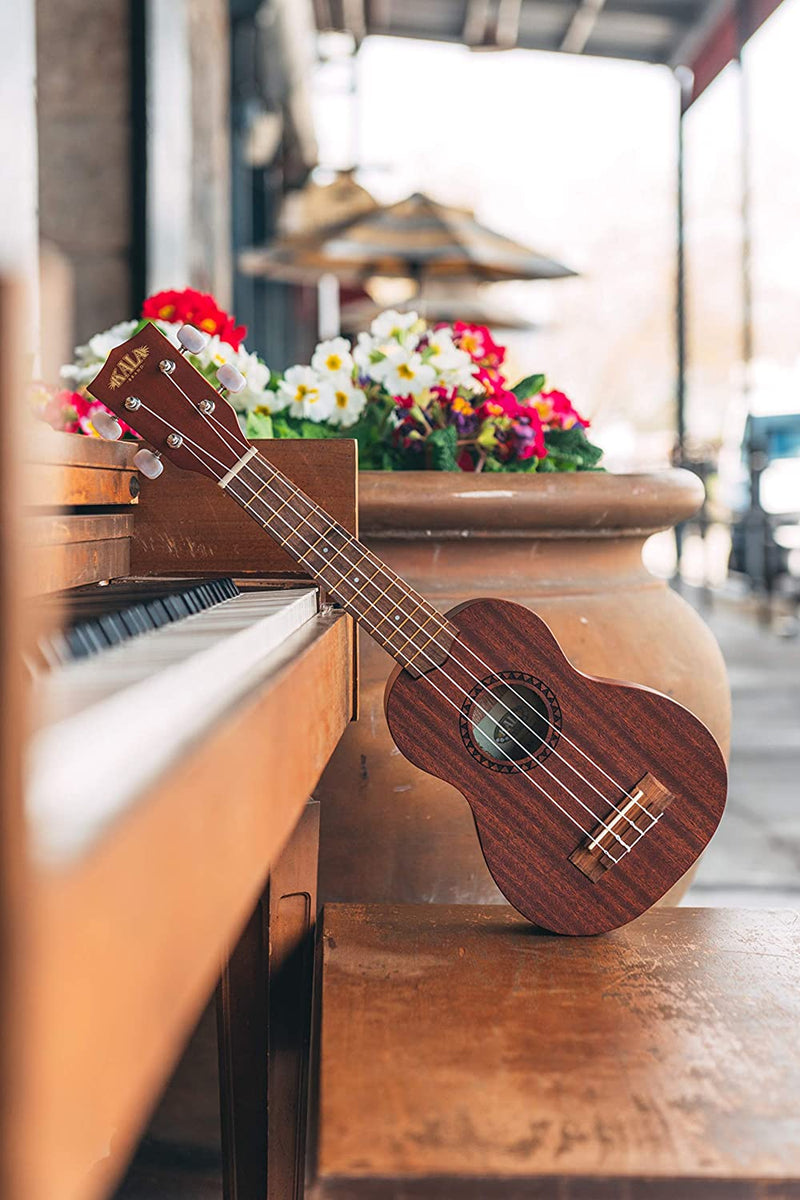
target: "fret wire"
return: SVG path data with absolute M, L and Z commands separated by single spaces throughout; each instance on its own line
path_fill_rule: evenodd
M 361 619 L 396 587 L 400 589 L 402 600 L 400 604 L 389 598 L 390 611 L 383 614 L 370 631 L 393 654 L 406 660 L 406 647 L 391 646 L 393 636 L 418 613 L 430 609 L 419 631 L 436 618 L 440 623 L 437 634 L 447 629 L 447 622 L 424 601 L 416 604 L 412 612 L 407 613 L 400 624 L 391 626 L 391 632 L 385 634 L 378 628 L 395 613 L 405 612 L 401 604 L 416 597 L 398 576 L 342 526 L 330 518 L 320 507 L 286 479 L 267 461 L 258 456 L 253 460 L 270 468 L 271 476 L 266 481 L 250 465 L 249 470 L 264 484 L 242 507 L 247 507 L 258 497 L 267 508 L 272 504 L 262 494 L 265 489 L 276 483 L 289 491 L 288 497 L 275 492 L 275 498 L 281 500 L 280 506 L 272 509 L 271 515 L 267 519 L 256 517 L 263 528 L 268 529 L 297 560 L 304 563 L 314 550 L 320 565 L 314 570 L 333 594 L 344 583 L 352 584 L 348 576 L 367 560 L 375 569 L 373 575 L 349 597 L 339 593 L 341 604 L 351 607 L 357 619 Z M 307 544 L 303 535 L 282 512 L 293 500 L 302 502 L 309 511 L 305 513 L 292 508 L 293 515 L 320 536 L 301 555 L 289 540 L 296 537 Z M 344 573 L 334 568 L 339 577 L 335 582 L 328 581 L 323 570 L 348 549 L 360 552 L 361 558 Z M 317 547 L 322 540 L 329 539 L 334 531 L 342 536 L 343 542 L 331 558 L 326 558 Z M 379 595 L 362 610 L 356 602 L 373 582 Z M 286 536 L 277 533 L 271 523 L 276 516 L 287 525 L 289 532 Z M 434 632 L 422 647 L 417 649 L 413 658 L 417 658 L 437 638 Z M 312 522 L 311 516 L 324 519 L 327 527 L 321 534 L 318 526 Z M 388 579 L 388 586 L 381 591 L 376 580 L 381 573 Z M 414 638 L 406 634 L 405 641 L 409 646 L 414 646 Z M 242 504 L 243 498 L 233 495 Z
M 270 485 L 266 481 L 261 488 L 251 496 L 249 500 L 243 505 L 244 509 L 247 509 L 252 502 L 261 496 L 262 492 Z
M 318 505 L 288 481 L 267 460 L 258 455 L 255 461 L 262 463 L 272 472 L 272 478 L 292 489 L 292 496 L 301 499 L 307 505 L 314 515 L 318 515 L 326 520 L 328 527 L 306 551 L 297 560 L 304 562 L 321 541 L 333 531 L 340 533 L 344 540 L 344 545 L 336 550 L 332 559 L 323 559 L 318 550 L 316 552 L 321 561 L 326 564 L 352 546 L 363 554 L 357 565 L 361 565 L 367 558 L 376 569 L 375 575 L 382 573 L 389 579 L 389 587 L 369 606 L 370 608 L 395 585 L 403 589 L 403 600 L 413 599 L 413 594 L 398 576 L 337 522 L 333 521 Z M 447 629 L 447 622 L 435 610 L 431 610 L 428 620 L 438 617 L 440 621 L 439 633 Z M 307 515 L 298 512 L 298 516 L 318 533 L 319 529 L 310 522 Z M 417 611 L 426 606 L 426 602 L 414 609 Z M 403 611 L 400 604 L 395 604 L 395 608 Z M 393 634 L 401 625 L 393 628 Z M 366 586 L 372 581 L 368 579 Z
M 409 661 L 409 666 L 427 647 L 431 641 L 435 640 L 437 634 L 434 634 L 429 636 L 428 640 L 423 647 L 417 650 L 413 656 Z M 430 621 L 433 615 L 439 615 L 434 613 L 425 620 L 418 628 L 417 633 L 421 633 L 425 627 Z M 417 635 L 416 633 L 413 638 L 406 637 L 406 639 L 411 645 L 415 644 L 415 639 Z

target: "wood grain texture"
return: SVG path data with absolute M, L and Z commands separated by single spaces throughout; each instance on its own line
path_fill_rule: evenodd
M 134 504 L 140 490 L 136 469 L 98 466 L 70 466 L 64 469 L 55 464 L 42 464 L 32 463 L 27 468 L 38 504 L 45 507 L 72 506 L 114 506 Z
M 225 1200 L 294 1200 L 302 1194 L 314 952 L 314 933 L 317 911 L 317 874 L 319 835 L 319 802 L 310 799 L 293 834 L 271 871 L 268 884 L 226 964 L 218 989 L 220 1100 Z
M 31 594 L 40 594 L 128 575 L 130 571 L 130 540 L 133 529 L 133 514 L 132 510 L 89 514 L 50 514 L 34 516 L 29 519 L 26 529 L 31 545 L 29 556 L 31 561 L 27 585 Z
M 142 480 L 141 495 L 135 522 L 131 567 L 134 575 L 166 575 L 212 571 L 216 574 L 274 574 L 307 578 L 308 574 L 268 536 L 252 518 L 227 497 L 221 496 L 219 487 L 211 479 L 177 470 L 167 464 L 164 474 L 157 481 Z M 289 440 L 257 441 L 252 444 L 273 464 L 352 533 L 357 533 L 357 474 L 355 470 L 355 443 L 346 439 L 313 441 Z
M 325 906 L 319 1114 L 314 1200 L 494 1200 L 767 1200 L 800 1196 L 800 1055 L 796 1033 L 800 1020 L 800 917 L 761 911 L 658 909 L 603 939 L 563 939 L 537 933 L 507 906 L 331 906 Z
M 30 916 L 37 935 L 28 957 L 34 1001 L 27 1018 L 25 1075 L 31 1098 L 24 1119 L 35 1134 L 37 1153 L 25 1176 L 24 1200 L 88 1200 L 105 1195 L 123 1169 L 147 1115 L 212 987 L 231 941 L 253 907 L 272 862 L 287 841 L 326 762 L 351 716 L 352 626 L 349 617 L 339 614 L 309 621 L 284 646 L 284 663 L 150 788 L 143 800 L 123 814 L 85 856 L 65 869 L 39 871 Z M 133 729 L 128 734 L 130 752 L 140 752 Z
M 447 616 L 461 634 L 444 666 L 416 680 L 396 672 L 387 683 L 386 714 L 396 745 L 417 766 L 453 784 L 467 797 L 474 815 L 485 860 L 502 894 L 529 920 L 555 932 L 578 935 L 608 931 L 630 921 L 655 903 L 694 863 L 717 827 L 726 801 L 727 773 L 719 748 L 704 726 L 681 705 L 649 689 L 590 678 L 573 669 L 545 624 L 525 607 L 498 600 L 479 600 L 458 607 Z M 549 714 L 562 733 L 548 754 L 528 763 L 525 772 L 482 760 L 458 725 L 465 694 L 494 672 L 523 672 L 539 681 L 554 705 Z M 588 878 L 568 859 L 599 819 L 613 814 L 628 790 L 650 771 L 675 797 L 657 825 L 596 882 Z M 470 656 L 464 644 L 475 650 L 489 669 Z

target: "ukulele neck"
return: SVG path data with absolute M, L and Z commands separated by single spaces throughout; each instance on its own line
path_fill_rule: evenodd
M 221 487 L 334 597 L 397 662 L 416 677 L 442 664 L 448 655 L 455 636 L 455 629 L 423 598 L 364 545 L 252 448 L 218 481 Z

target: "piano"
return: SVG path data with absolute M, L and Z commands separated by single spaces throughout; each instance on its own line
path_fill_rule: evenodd
M 6 529 L 0 564 L 0 678 L 4 714 L 0 759 L 4 787 L 0 933 L 5 953 L 0 989 L 0 1084 L 9 1102 L 0 1113 L 0 1190 L 5 1200 L 101 1200 L 114 1192 L 163 1087 L 210 996 L 217 990 L 220 1052 L 222 1144 L 226 1196 L 293 1195 L 302 1156 L 303 1086 L 311 1006 L 311 937 L 316 914 L 317 780 L 356 709 L 356 653 L 351 621 L 207 479 L 169 470 L 157 481 L 140 480 L 131 461 L 137 446 L 39 430 L 29 462 L 17 463 L 12 416 L 18 385 L 7 373 L 0 381 L 0 501 Z M 265 452 L 349 529 L 356 530 L 356 462 L 353 442 L 269 442 Z

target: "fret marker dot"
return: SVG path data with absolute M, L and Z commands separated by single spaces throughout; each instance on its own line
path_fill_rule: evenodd
M 354 582 L 357 583 L 360 581 L 360 577 L 356 576 L 355 578 L 354 576 Z

